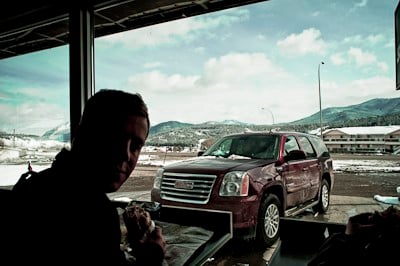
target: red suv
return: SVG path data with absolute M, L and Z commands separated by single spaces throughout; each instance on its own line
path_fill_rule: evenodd
M 183 207 L 231 211 L 233 221 L 233 237 L 245 239 L 256 239 L 266 246 L 271 246 L 279 237 L 279 222 L 281 216 L 294 216 L 310 208 L 317 212 L 326 212 L 330 202 L 330 194 L 334 181 L 332 162 L 329 152 L 322 140 L 318 136 L 296 132 L 251 132 L 225 136 L 220 139 L 204 152 L 200 152 L 198 157 L 170 164 L 158 170 L 151 193 L 151 199 L 164 205 L 170 205 Z

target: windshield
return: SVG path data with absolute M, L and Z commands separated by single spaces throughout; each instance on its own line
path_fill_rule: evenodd
M 221 139 L 209 148 L 204 154 L 204 156 L 214 156 L 227 158 L 242 157 L 252 159 L 277 159 L 278 153 L 278 137 L 274 135 L 240 135 L 236 136 L 228 136 Z

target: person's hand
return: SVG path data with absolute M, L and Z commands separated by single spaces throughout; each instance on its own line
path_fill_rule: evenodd
M 146 234 L 144 238 L 140 241 L 136 247 L 136 255 L 135 253 L 136 261 L 137 266 L 146 266 L 151 265 L 158 266 L 162 266 L 166 253 L 166 243 L 164 237 L 163 237 L 161 228 L 157 225 L 154 230 L 150 234 L 150 232 Z
M 166 242 L 162 233 L 162 231 L 161 227 L 157 226 L 156 225 L 154 229 L 151 233 L 147 233 L 144 238 L 141 242 L 145 244 L 148 243 L 152 243 L 157 245 L 161 247 L 162 250 L 164 255 L 166 254 Z
M 154 229 L 155 224 L 151 219 L 149 212 L 137 205 L 133 205 L 126 208 L 123 214 L 124 222 L 128 232 L 128 239 L 131 245 L 133 245 L 137 242 L 142 240 L 147 234 L 151 233 Z

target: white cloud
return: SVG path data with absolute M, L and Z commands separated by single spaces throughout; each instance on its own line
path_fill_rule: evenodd
M 149 109 L 154 111 L 151 115 L 153 124 L 170 120 L 176 120 L 185 122 L 198 123 L 211 119 L 216 120 L 235 119 L 255 124 L 272 123 L 271 114 L 261 108 L 268 108 L 272 112 L 276 122 L 290 122 L 313 114 L 319 110 L 318 99 L 318 89 L 316 83 L 312 86 L 305 80 L 294 77 L 277 65 L 263 53 L 230 53 L 219 57 L 212 58 L 205 62 L 202 74 L 198 76 L 176 74 L 170 75 L 157 71 L 153 71 L 134 75 L 130 77 L 127 86 L 131 90 L 139 87 L 142 94 L 149 102 Z M 343 106 L 358 103 L 384 95 L 394 97 L 394 87 L 393 80 L 387 77 L 377 76 L 371 78 L 340 84 L 325 78 L 322 83 L 323 107 L 334 106 Z M 350 54 L 361 63 L 364 54 L 369 54 L 354 48 Z M 345 63 L 345 54 L 336 54 L 330 59 L 338 63 Z M 386 68 L 382 63 L 381 68 Z
M 262 53 L 232 53 L 219 57 L 221 58 L 212 58 L 207 61 L 204 68 L 204 75 L 201 81 L 205 84 L 227 83 L 228 84 L 241 82 L 245 81 L 251 84 L 251 80 L 262 78 L 265 76 L 273 77 L 278 79 L 283 78 L 287 75 L 284 71 L 277 66 Z
M 355 64 L 359 67 L 375 66 L 379 69 L 384 72 L 386 72 L 390 69 L 387 63 L 382 61 L 382 62 L 378 60 L 376 56 L 372 53 L 363 51 L 361 48 L 354 47 L 350 47 L 347 52 L 346 54 L 338 53 L 334 54 L 330 56 L 331 62 L 335 65 L 342 65 L 348 62 L 355 62 Z
M 133 75 L 128 78 L 127 88 L 141 88 L 141 90 L 149 90 L 153 92 L 160 93 L 170 93 L 172 92 L 177 93 L 181 93 L 185 91 L 189 91 L 193 89 L 198 78 L 197 76 L 184 76 L 179 74 L 167 75 L 158 71 L 152 71 Z
M 384 42 L 385 40 L 385 36 L 382 34 L 371 34 L 365 37 L 362 37 L 364 36 L 358 34 L 358 35 L 349 36 L 344 38 L 342 42 L 345 44 L 356 45 L 364 45 L 373 46 L 381 42 Z
M 361 2 L 358 2 L 354 3 L 353 7 L 349 10 L 350 14 L 352 12 L 355 12 L 357 9 L 366 7 L 368 2 L 368 0 L 361 0 Z
M 344 38 L 343 41 L 343 43 L 358 44 L 362 42 L 364 42 L 363 39 L 361 35 L 352 35 L 354 36 L 349 36 Z
M 127 47 L 135 49 L 146 46 L 157 46 L 163 44 L 171 44 L 178 40 L 183 41 L 189 41 L 199 37 L 204 34 L 209 34 L 208 30 L 217 28 L 223 25 L 228 25 L 248 19 L 249 13 L 247 9 L 234 9 L 222 11 L 219 16 L 191 17 L 172 21 L 134 30 L 111 35 L 100 38 L 103 43 L 120 43 Z
M 372 64 L 376 62 L 377 60 L 375 56 L 375 55 L 372 54 L 367 52 L 363 52 L 362 49 L 353 47 L 351 47 L 347 52 L 350 59 L 354 60 L 356 62 L 357 66 L 363 66 Z
M 23 133 L 41 135 L 47 130 L 57 126 L 69 120 L 68 111 L 70 110 L 62 110 L 60 107 L 53 104 L 39 103 L 24 103 L 17 106 L 0 105 L 0 112 L 2 115 L 0 121 L 1 126 L 0 130 L 4 130 L 10 132 L 16 131 L 16 133 Z
M 290 55 L 294 56 L 310 54 L 325 54 L 327 45 L 323 39 L 321 39 L 321 32 L 314 28 L 304 29 L 300 34 L 291 34 L 284 39 L 277 42 L 277 45 L 283 55 Z
M 394 50 L 395 42 L 394 38 L 390 38 L 389 40 L 386 40 L 385 45 L 384 43 L 383 47 L 388 48 L 393 48 Z
M 335 106 L 335 107 L 351 105 L 361 103 L 374 98 L 388 98 L 399 97 L 396 94 L 395 85 L 393 79 L 383 76 L 375 76 L 368 78 L 355 80 L 348 83 L 341 84 L 333 82 L 323 82 L 323 101 L 325 106 Z M 337 97 L 337 95 L 346 95 L 343 97 Z
M 381 34 L 374 34 L 376 35 L 371 35 L 367 36 L 367 41 L 368 39 L 369 43 L 374 44 L 376 44 L 385 40 L 384 36 Z
M 165 43 L 172 43 L 177 36 L 186 36 L 192 30 L 197 30 L 203 28 L 205 25 L 201 22 L 197 20 L 189 18 L 187 18 L 180 21 L 174 21 L 166 23 L 158 24 L 151 27 L 141 28 L 134 31 L 129 31 L 107 36 L 100 39 L 104 42 L 116 43 L 120 43 L 127 47 L 132 48 L 138 48 L 146 46 L 154 46 L 159 45 Z
M 380 69 L 384 72 L 387 72 L 389 70 L 389 66 L 384 62 L 378 62 L 377 64 Z
M 139 88 L 141 93 L 148 102 L 149 110 L 159 110 L 151 114 L 153 124 L 170 120 L 176 120 L 186 122 L 199 123 L 211 119 L 216 120 L 235 119 L 246 122 L 259 124 L 266 123 L 272 123 L 270 114 L 260 108 L 269 108 L 275 117 L 276 121 L 291 121 L 302 118 L 316 111 L 318 107 L 316 95 L 314 90 L 310 91 L 309 86 L 304 85 L 302 81 L 294 78 L 274 63 L 262 53 L 231 53 L 223 56 L 211 59 L 205 62 L 202 76 L 169 75 L 156 71 L 138 74 L 131 76 L 127 85 L 130 89 Z M 296 110 L 296 112 L 288 112 L 288 110 Z
M 332 63 L 332 64 L 337 65 L 344 65 L 342 64 L 346 63 L 346 59 L 344 59 L 342 54 L 341 53 L 337 53 L 332 55 L 331 55 L 330 59 Z
M 354 0 L 350 1 L 328 1 L 320 6 L 312 6 L 291 1 L 253 5 L 182 19 L 97 39 L 98 55 L 96 69 L 100 74 L 96 76 L 96 86 L 125 89 L 131 91 L 140 91 L 149 102 L 152 124 L 172 119 L 187 122 L 203 122 L 207 120 L 235 119 L 247 122 L 270 122 L 270 114 L 260 108 L 268 108 L 273 112 L 276 122 L 294 121 L 319 111 L 318 98 L 317 63 L 324 59 L 322 87 L 323 91 L 323 105 L 340 106 L 359 103 L 377 96 L 396 97 L 394 67 L 394 42 L 393 21 L 387 18 L 395 4 L 383 4 L 379 1 L 369 6 L 367 1 Z M 33 106 L 21 106 L 19 110 L 0 105 L 0 114 L 7 118 L 0 121 L 0 129 L 10 120 L 19 126 L 31 124 L 35 127 L 40 119 L 46 117 L 46 121 L 52 122 L 52 114 L 66 113 L 63 122 L 68 119 L 68 110 L 58 110 L 51 106 L 39 105 L 40 110 Z M 21 61 L 17 67 L 1 68 L 1 86 L 7 88 L 9 80 L 8 73 L 20 76 L 21 87 L 36 86 L 31 82 L 32 64 L 38 65 L 35 60 L 29 58 L 28 62 Z M 31 88 L 17 93 L 30 96 L 29 102 L 47 102 L 46 99 L 38 99 L 38 95 L 51 99 L 61 99 L 52 88 L 41 91 Z M 343 14 L 353 6 L 364 12 L 362 18 L 356 14 Z M 292 2 L 297 16 L 288 17 L 287 4 Z M 54 58 L 46 56 L 41 62 L 55 63 Z M 49 69 L 49 65 L 42 64 L 41 69 Z M 7 99 L 1 103 L 16 104 Z M 50 84 L 46 77 L 43 88 Z M 335 23 L 336 18 L 341 18 L 340 23 Z M 140 51 L 128 49 L 146 48 Z M 16 57 L 17 62 L 24 57 Z M 126 71 L 133 75 L 127 77 Z M 3 93 L 0 97 L 8 97 Z M 172 56 L 178 60 L 171 60 Z M 370 21 L 372 26 L 367 26 Z
M 361 2 L 356 3 L 355 2 L 354 7 L 365 7 L 367 5 L 368 1 L 369 0 L 361 0 Z

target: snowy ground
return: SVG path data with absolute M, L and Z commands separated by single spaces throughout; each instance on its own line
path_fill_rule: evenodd
M 346 160 L 335 159 L 333 164 L 335 172 L 360 173 L 398 173 L 400 174 L 400 157 L 399 160 L 382 160 L 368 159 Z M 15 184 L 21 174 L 27 171 L 28 162 L 20 164 L 0 164 L 0 186 L 6 186 Z M 174 162 L 175 160 L 164 160 L 158 156 L 154 155 L 145 154 L 140 156 L 138 164 L 145 165 L 153 165 L 160 166 Z M 36 172 L 42 170 L 50 166 L 50 162 L 48 163 L 42 163 L 38 164 L 32 163 L 33 168 Z
M 334 160 L 333 162 L 334 170 L 337 172 L 350 172 L 373 173 L 400 173 L 400 156 L 398 160 L 365 160 L 367 159 L 359 160 Z
M 17 163 L 19 164 L 11 163 L 6 163 L 0 164 L 0 186 L 5 186 L 14 185 L 22 174 L 28 171 L 28 161 L 25 163 Z M 161 160 L 156 160 L 151 157 L 153 156 L 144 155 L 146 156 L 140 156 L 138 164 L 149 165 L 156 165 L 160 166 L 166 163 L 171 163 L 172 161 L 163 162 L 165 161 Z M 51 163 L 52 162 L 36 164 L 32 161 L 32 167 L 34 171 L 40 171 L 46 168 L 50 167 Z

